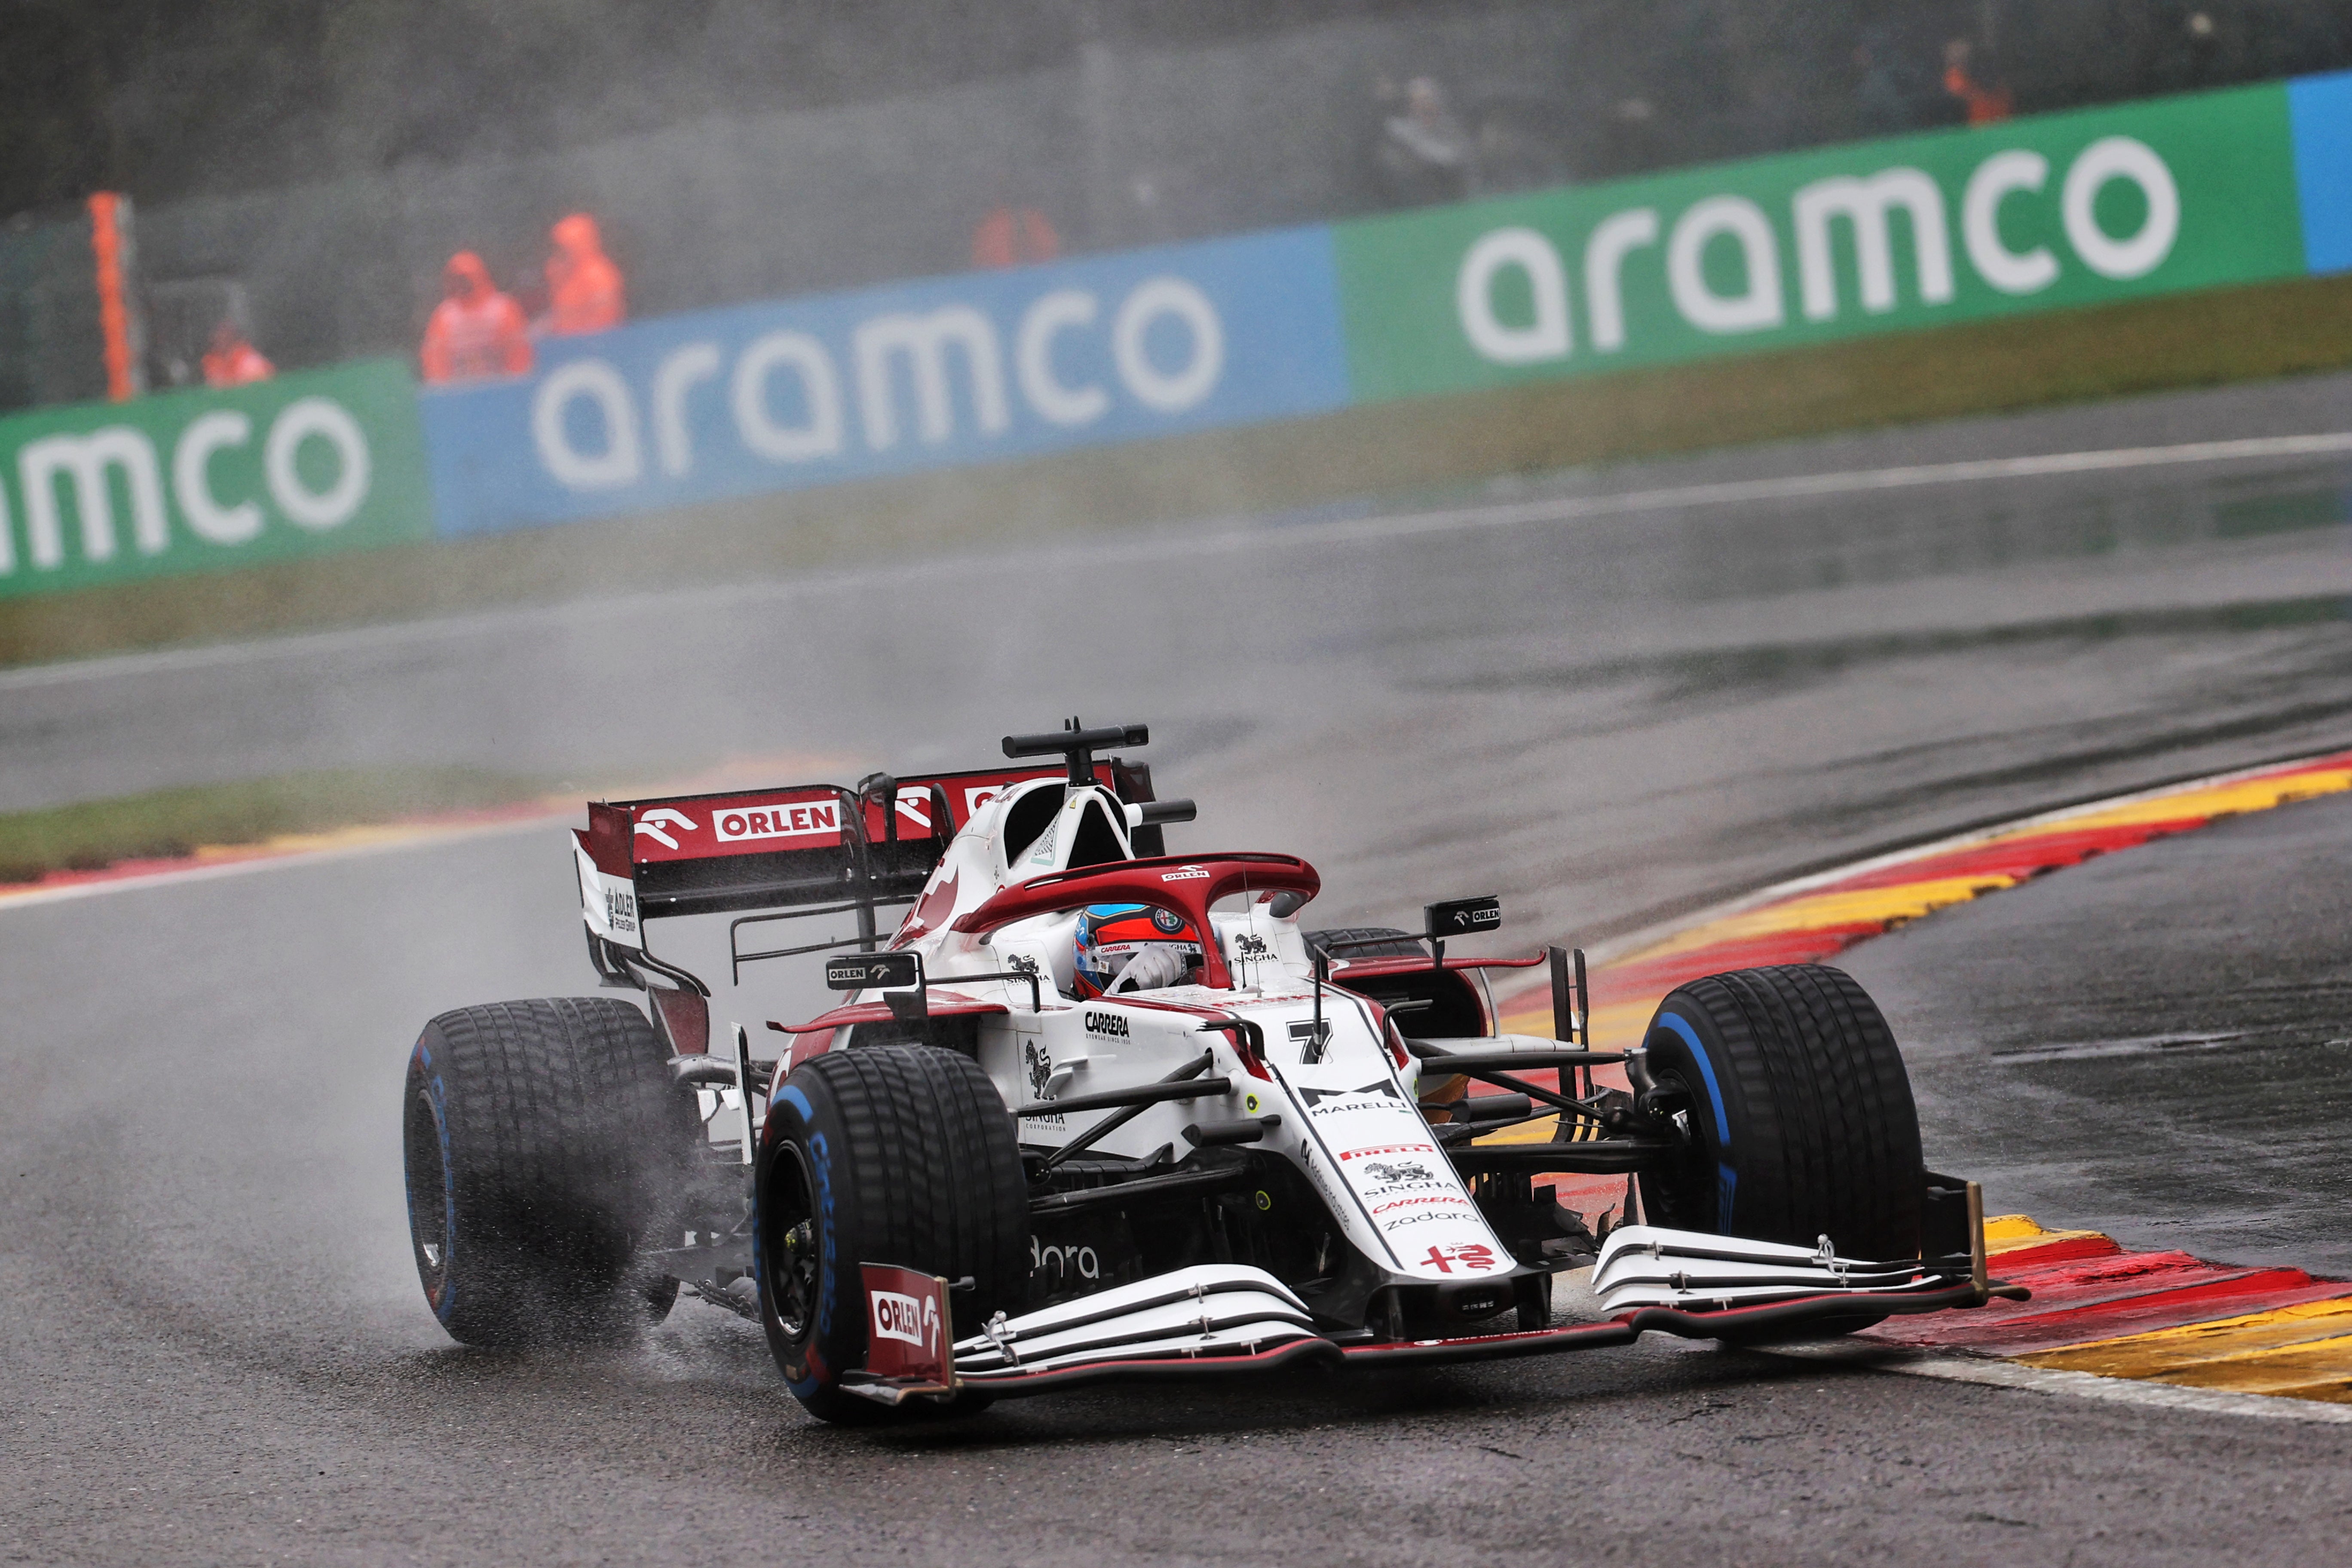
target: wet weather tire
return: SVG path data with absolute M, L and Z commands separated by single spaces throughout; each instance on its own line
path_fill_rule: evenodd
M 886 1045 L 827 1052 L 796 1068 L 771 1100 L 757 1186 L 756 1237 L 761 1310 L 772 1351 L 794 1395 L 817 1417 L 840 1423 L 937 1412 L 935 1406 L 887 1407 L 842 1391 L 841 1373 L 866 1364 L 868 1324 L 859 1264 L 890 1264 L 975 1285 L 950 1294 L 951 1334 L 969 1337 L 998 1310 L 1019 1312 L 1030 1271 L 1030 1224 L 1015 1126 L 993 1084 L 972 1059 L 921 1045 Z
M 659 1321 L 674 1301 L 677 1283 L 648 1267 L 643 1254 L 664 1242 L 699 1131 L 691 1101 L 671 1085 L 664 1052 L 643 1012 L 614 998 L 530 1000 L 457 1009 L 428 1022 L 412 1051 L 404 1084 L 404 1149 L 413 1249 L 428 1303 L 453 1338 L 475 1347 L 615 1341 Z
M 1660 1079 L 1677 1079 L 1689 1094 L 1690 1150 L 1674 1167 L 1643 1173 L 1641 1189 L 1645 1217 L 1654 1225 L 1810 1247 L 1825 1234 L 1845 1258 L 1882 1260 L 1918 1257 L 1925 1182 L 1916 1113 L 1900 1053 L 1880 1011 L 1858 983 L 1834 967 L 1805 964 L 1737 971 L 1681 985 L 1663 1001 L 1645 1036 L 1650 1068 Z

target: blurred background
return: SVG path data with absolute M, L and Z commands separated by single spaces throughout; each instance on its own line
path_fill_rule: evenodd
M 134 199 L 148 386 L 194 381 L 212 327 L 231 319 L 282 369 L 415 349 L 454 250 L 475 249 L 504 289 L 540 293 L 549 225 L 589 209 L 626 276 L 630 310 L 646 315 L 948 272 L 984 260 L 1032 260 L 1572 184 L 1926 128 L 2316 72 L 2352 65 L 2352 16 L 2313 0 L 683 0 L 661 5 L 575 0 L 229 1 L 195 9 L 155 0 L 10 0 L 0 77 L 0 409 L 102 395 L 103 370 L 61 346 L 75 340 L 82 202 L 96 190 Z
M 0 96 L 0 661 L 56 671 L 91 656 L 247 643 L 274 634 L 499 616 L 688 589 L 817 594 L 824 573 L 979 561 L 1032 588 L 1065 569 L 1012 563 L 1057 550 L 1171 550 L 1204 529 L 1281 533 L 1443 516 L 1523 543 L 1543 570 L 1472 569 L 1453 547 L 1413 605 L 1506 607 L 1585 661 L 1606 618 L 1684 595 L 1754 604 L 1865 583 L 1935 583 L 1922 602 L 1975 636 L 1996 613 L 1955 574 L 2113 554 L 2200 576 L 2165 549 L 2333 548 L 2343 493 L 2326 452 L 2080 484 L 2056 500 L 1984 486 L 1909 499 L 1619 503 L 1624 493 L 2032 452 L 2332 430 L 2352 343 L 2352 142 L 2338 71 L 2352 66 L 2352 5 L 2296 0 L 758 0 L 110 3 L 8 0 Z M 560 746 L 417 713 L 413 730 L 321 727 L 274 751 L 236 737 L 272 706 L 225 676 L 206 700 L 231 714 L 194 746 L 101 739 L 87 714 L 158 703 L 159 682 L 121 674 L 101 701 L 24 676 L 0 807 L 401 760 L 565 778 L 617 739 L 601 718 Z M 625 738 L 630 767 L 771 750 L 799 731 L 673 695 Z M 1368 584 L 1359 614 L 1405 590 L 1368 543 L 1234 593 L 1228 610 L 1347 571 Z M 700 670 L 713 616 L 676 609 L 629 678 Z M 550 656 L 532 710 L 556 724 L 586 669 Z M 17 858 L 29 870 L 109 852 L 104 832 Z M 320 666 L 303 701 L 357 700 Z M 329 816 L 413 803 L 361 790 Z M 472 798 L 452 773 L 417 798 Z

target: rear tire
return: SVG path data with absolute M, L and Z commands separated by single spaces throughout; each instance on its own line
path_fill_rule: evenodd
M 1029 1282 L 1030 1222 L 1015 1126 L 992 1082 L 971 1058 L 930 1047 L 887 1045 L 833 1051 L 809 1060 L 793 1073 L 772 1099 L 759 1178 L 755 1232 L 761 1311 L 772 1351 L 795 1398 L 822 1420 L 847 1423 L 938 1414 L 938 1406 L 884 1406 L 842 1390 L 841 1373 L 864 1366 L 867 1350 L 866 1311 L 859 1264 L 895 1265 L 977 1286 L 950 1297 L 952 1337 L 971 1336 L 998 1310 L 1019 1311 Z M 958 1409 L 986 1403 L 975 1394 Z
M 1640 1182 L 1645 1218 L 1673 1227 L 1811 1247 L 1824 1235 L 1845 1258 L 1886 1261 L 1919 1256 L 1925 1180 L 1916 1114 L 1899 1050 L 1879 1010 L 1859 984 L 1834 967 L 1801 964 L 1732 972 L 1686 983 L 1663 1001 L 1644 1038 L 1653 1075 L 1677 1078 L 1689 1091 L 1692 1143 L 1685 1158 L 1668 1169 L 1643 1173 Z
M 412 1051 L 406 1076 L 404 1119 L 404 1163 L 413 1249 L 428 1304 L 451 1335 L 467 1345 L 509 1347 L 544 1342 L 620 1340 L 660 1321 L 674 1300 L 678 1285 L 647 1266 L 644 1254 L 664 1244 L 698 1131 L 692 1106 L 670 1085 L 663 1051 L 644 1013 L 618 999 L 531 1000 L 457 1009 L 428 1022 Z

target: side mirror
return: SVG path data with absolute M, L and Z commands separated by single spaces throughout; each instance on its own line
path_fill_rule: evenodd
M 1454 937 L 1476 934 L 1499 929 L 1501 919 L 1499 897 L 1489 896 L 1425 905 L 1425 933 L 1433 940 L 1441 941 Z

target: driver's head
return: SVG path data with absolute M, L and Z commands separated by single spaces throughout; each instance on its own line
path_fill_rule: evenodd
M 1074 975 L 1080 998 L 1185 984 L 1202 959 L 1202 947 L 1197 932 L 1187 921 L 1171 911 L 1133 903 L 1088 906 L 1081 914 L 1076 931 Z

